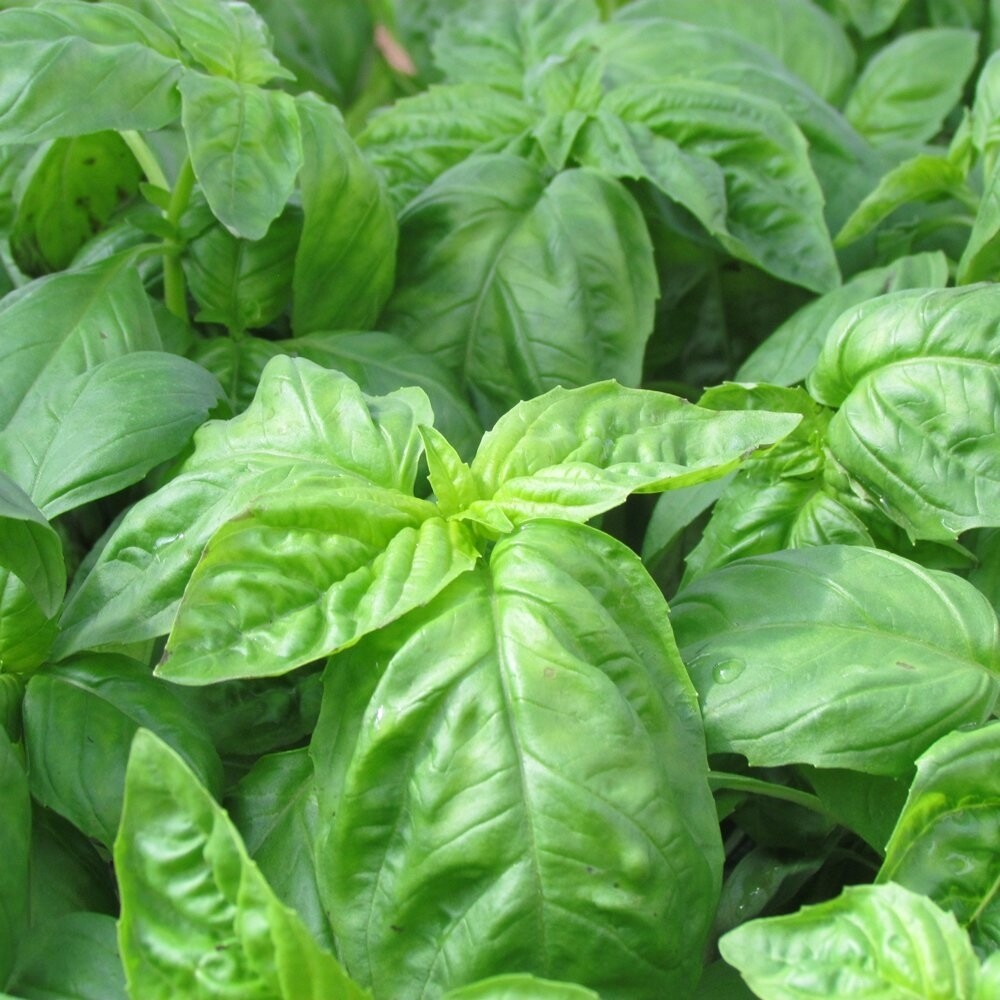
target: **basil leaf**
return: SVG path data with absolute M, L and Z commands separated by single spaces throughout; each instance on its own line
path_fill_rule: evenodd
M 319 486 L 305 489 L 302 484 L 255 499 L 249 510 L 218 528 L 208 542 L 185 589 L 157 674 L 177 683 L 202 684 L 224 679 L 279 675 L 345 647 L 427 601 L 454 578 L 472 567 L 480 556 L 466 527 L 441 520 L 433 504 L 384 489 Z
M 394 285 L 397 229 L 393 207 L 378 177 L 349 135 L 338 112 L 313 96 L 305 95 L 296 101 L 303 132 L 304 158 L 300 184 L 305 223 L 294 261 L 292 327 L 296 334 L 335 329 L 366 329 L 373 325 Z
M 297 485 L 320 484 L 331 490 L 346 480 L 411 493 L 421 449 L 417 425 L 433 420 L 426 398 L 419 390 L 408 389 L 383 397 L 365 397 L 349 378 L 305 361 L 278 356 L 265 368 L 255 400 L 245 413 L 227 422 L 211 422 L 196 433 L 194 451 L 176 477 L 154 494 L 132 506 L 90 570 L 64 607 L 58 655 L 114 642 L 129 642 L 167 633 L 176 612 L 180 597 L 206 543 L 220 526 L 245 511 L 260 496 Z
M 0 868 L 0 981 L 6 983 L 14 964 L 19 943 L 28 926 L 29 876 L 29 848 L 31 833 L 31 803 L 26 776 L 21 758 L 4 729 L 0 728 L 0 798 L 4 819 L 0 827 L 0 849 L 5 862 Z
M 11 572 L 0 569 L 0 664 L 5 672 L 31 672 L 43 662 L 51 647 L 58 631 L 55 620 L 44 612 L 21 580 Z
M 152 0 L 173 29 L 183 47 L 206 69 L 211 73 L 249 84 L 263 84 L 275 77 L 294 78 L 292 74 L 281 66 L 271 51 L 271 38 L 265 22 L 249 4 L 233 0 L 220 3 L 215 0 Z
M 969 284 L 993 279 L 1000 271 L 1000 172 L 995 165 L 992 173 L 987 176 L 968 242 L 959 261 L 956 280 L 960 284 Z
M 47 518 L 52 518 L 139 481 L 150 469 L 181 451 L 222 394 L 214 377 L 192 361 L 163 352 L 137 352 L 106 360 L 43 394 L 35 385 L 0 435 L 0 465 L 23 486 Z
M 833 768 L 801 768 L 824 807 L 837 821 L 858 834 L 880 855 L 884 855 L 885 847 L 897 822 L 907 796 L 910 774 L 902 778 L 865 774 L 859 772 Z
M 285 93 L 263 89 L 252 84 L 187 72 L 180 81 L 182 100 L 182 122 L 195 175 L 215 216 L 235 235 L 253 240 L 261 239 L 284 208 L 291 194 L 303 159 L 301 130 L 294 100 Z
M 122 899 L 119 939 L 129 996 L 155 1000 L 197 995 L 212 1000 L 228 997 L 273 997 L 279 1000 L 319 1000 L 330 997 L 361 1000 L 368 995 L 350 981 L 334 957 L 315 943 L 295 912 L 280 903 L 247 853 L 232 823 L 175 752 L 146 730 L 137 732 L 129 758 L 123 816 L 114 852 Z
M 36 673 L 28 683 L 24 704 L 25 740 L 33 796 L 42 804 L 70 820 L 80 831 L 110 847 L 118 830 L 129 744 L 140 725 L 155 731 L 182 754 L 204 782 L 217 791 L 222 785 L 222 768 L 216 752 L 202 732 L 198 720 L 171 687 L 151 677 L 147 668 L 134 660 L 108 654 L 86 654 Z M 61 733 L 58 742 L 48 738 L 53 731 Z
M 720 851 L 696 704 L 669 632 L 661 596 L 629 549 L 586 526 L 536 521 L 496 544 L 489 565 L 461 577 L 429 605 L 329 661 L 323 710 L 312 742 L 322 811 L 318 861 L 322 891 L 346 965 L 381 995 L 400 995 L 418 978 L 432 994 L 511 969 L 578 982 L 610 998 L 686 995 L 693 987 L 718 890 Z
M 481 497 L 482 514 L 491 509 L 500 510 L 517 525 L 536 517 L 556 517 L 584 521 L 621 503 L 631 492 L 653 492 L 699 483 L 726 475 L 756 448 L 769 445 L 785 435 L 800 421 L 798 415 L 763 413 L 718 413 L 700 408 L 681 398 L 646 390 L 629 390 L 609 381 L 572 390 L 554 389 L 543 396 L 518 404 L 485 435 L 471 466 Z M 469 511 L 475 516 L 481 509 L 474 504 Z
M 49 1000 L 127 1000 L 124 974 L 118 953 L 115 917 L 99 913 L 78 912 L 65 915 L 32 931 L 8 985 L 19 996 Z
M 12 571 L 23 583 L 44 614 L 49 617 L 53 616 L 61 604 L 66 589 L 66 569 L 60 537 L 24 491 L 4 473 L 0 471 L 0 567 Z
M 835 0 L 838 4 L 844 8 L 852 23 L 864 38 L 870 38 L 886 31 L 894 24 L 909 0 Z
M 962 724 L 980 724 L 993 710 L 1000 688 L 996 667 L 1000 629 L 992 608 L 972 585 L 952 574 L 927 570 L 896 555 L 856 546 L 820 546 L 743 559 L 699 577 L 672 601 L 672 620 L 684 658 L 702 700 L 709 750 L 745 754 L 752 765 L 773 766 L 797 762 L 901 776 L 936 739 Z
M 977 55 L 977 32 L 952 28 L 929 28 L 902 35 L 878 51 L 870 60 L 856 82 L 845 107 L 846 118 L 874 144 L 919 143 L 932 139 L 940 130 L 945 117 L 960 100 L 964 83 L 974 66 Z
M 838 461 L 866 488 L 880 506 L 914 538 L 948 540 L 968 528 L 1000 523 L 1000 450 L 995 446 L 1000 432 L 1000 351 L 995 333 L 1000 307 L 1000 290 L 986 285 L 934 291 L 909 290 L 876 299 L 843 317 L 831 331 L 808 385 L 813 395 L 825 404 L 841 407 L 829 427 L 828 443 Z M 953 406 L 956 397 L 968 402 L 957 413 Z
M 140 168 L 122 138 L 115 132 L 99 133 L 55 140 L 35 165 L 20 199 L 10 234 L 12 256 L 22 271 L 34 275 L 61 270 L 69 266 L 78 250 L 97 232 L 104 227 L 117 209 L 137 192 L 141 175 Z
M 262 756 L 226 798 L 226 809 L 242 837 L 249 854 L 281 901 L 295 909 L 316 940 L 332 951 L 333 939 L 319 897 L 314 852 L 319 816 L 312 761 L 307 748 Z
M 886 857 L 878 876 L 878 882 L 893 882 L 930 897 L 943 908 L 951 911 L 971 935 L 973 943 L 988 953 L 1000 947 L 1000 899 L 997 894 L 1000 883 L 1000 785 L 994 764 L 1000 741 L 1000 722 L 993 722 L 976 731 L 949 733 L 928 749 L 917 761 L 917 774 L 902 812 L 886 848 Z
M 640 380 L 644 346 L 652 327 L 656 282 L 650 242 L 639 208 L 629 193 L 616 182 L 590 169 L 564 171 L 550 180 L 541 170 L 514 156 L 479 156 L 448 171 L 402 214 L 399 279 L 385 318 L 388 328 L 434 356 L 439 363 L 457 372 L 472 394 L 484 422 L 490 423 L 519 401 L 560 385 L 580 385 L 611 376 L 629 385 Z
M 730 932 L 718 942 L 724 959 L 738 968 L 756 995 L 767 1000 L 794 1000 L 808 994 L 836 1000 L 849 1000 L 861 996 L 910 996 L 936 1000 L 973 1000 L 979 967 L 967 937 L 950 914 L 943 913 L 928 899 L 895 885 L 847 887 L 837 899 L 801 909 L 798 913 L 750 922 Z
M 436 86 L 423 93 L 401 99 L 393 105 L 374 114 L 359 136 L 359 144 L 368 158 L 385 176 L 394 205 L 400 210 L 447 170 L 486 147 L 499 146 L 525 132 L 536 121 L 536 115 L 519 99 L 476 82 L 447 86 Z
M 490 978 L 450 991 L 444 996 L 443 1000 L 598 1000 L 598 994 L 582 986 L 569 983 L 561 983 L 522 974 L 509 974 Z
M 0 143 L 33 143 L 66 136 L 125 129 L 148 130 L 161 128 L 176 119 L 180 110 L 176 87 L 183 69 L 168 37 L 141 15 L 114 4 L 88 4 L 57 2 L 0 11 L 0 134 Z M 86 102 L 77 98 L 86 93 Z
M 714 233 L 727 251 L 781 278 L 821 293 L 839 284 L 839 272 L 823 216 L 823 196 L 808 158 L 806 143 L 796 126 L 779 106 L 722 84 L 676 78 L 668 87 L 660 84 L 632 84 L 608 92 L 601 107 L 626 121 L 643 124 L 654 133 L 669 139 L 686 151 L 712 159 L 722 170 L 725 182 L 728 233 Z

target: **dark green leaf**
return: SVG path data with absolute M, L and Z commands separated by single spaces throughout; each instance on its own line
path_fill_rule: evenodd
M 1000 949 L 1000 778 L 996 765 L 1000 742 L 1000 722 L 993 722 L 976 731 L 952 733 L 943 737 L 917 760 L 917 775 L 889 843 L 877 881 L 897 883 L 931 898 L 944 909 L 950 910 L 971 935 L 973 942 L 987 953 Z
M 909 773 L 903 778 L 874 775 L 840 769 L 824 768 L 801 768 L 827 810 L 837 821 L 858 834 L 881 855 L 885 849 L 906 799 L 909 782 Z
M 860 997 L 910 997 L 922 1000 L 973 1000 L 979 966 L 967 937 L 950 914 L 942 912 L 927 898 L 894 885 L 849 887 L 837 898 L 790 915 L 759 920 L 741 926 L 721 939 L 719 946 L 725 960 L 739 969 L 757 996 L 769 1000 L 797 1000 L 810 996 L 833 1000 L 856 1000 Z
M 37 673 L 29 681 L 24 703 L 25 739 L 33 797 L 72 822 L 77 828 L 109 847 L 115 838 L 121 809 L 129 744 L 140 726 L 152 729 L 180 752 L 208 786 L 219 791 L 223 776 L 218 756 L 202 732 L 199 720 L 169 685 L 154 679 L 144 665 L 117 655 L 88 653 Z
M 300 184 L 305 223 L 294 261 L 292 328 L 299 335 L 321 330 L 366 329 L 373 325 L 391 291 L 394 282 L 397 233 L 394 209 L 379 178 L 347 132 L 339 112 L 309 94 L 297 100 L 303 135 L 304 159 Z
M 0 567 L 11 571 L 20 578 L 44 614 L 51 617 L 57 611 L 65 593 L 66 581 L 66 570 L 61 541 L 57 533 L 23 490 L 4 473 L 0 471 Z
M 402 996 L 420 981 L 427 996 L 514 968 L 591 987 L 610 1000 L 686 996 L 694 985 L 717 891 L 721 854 L 696 705 L 671 637 L 662 598 L 630 550 L 587 526 L 535 521 L 496 545 L 489 566 L 463 576 L 428 606 L 329 662 L 323 711 L 313 742 L 321 807 L 320 881 L 344 960 L 379 995 Z
M 742 752 L 754 766 L 810 763 L 818 767 L 844 767 L 875 774 L 903 775 L 936 739 L 960 725 L 981 723 L 993 710 L 1000 688 L 1000 630 L 993 610 L 975 588 L 952 574 L 928 570 L 890 553 L 854 546 L 821 546 L 744 559 L 697 578 L 672 601 L 673 622 L 685 660 L 701 697 L 710 752 Z
M 34 166 L 19 202 L 10 237 L 12 256 L 25 274 L 36 275 L 65 269 L 83 245 L 104 226 L 119 207 L 136 193 L 141 175 L 139 167 L 122 138 L 113 131 L 55 140 Z
M 34 669 L 43 662 L 52 645 L 58 630 L 54 619 L 46 615 L 21 580 L 9 571 L 0 569 L 0 671 L 25 673 Z
M 567 170 L 551 179 L 524 160 L 503 155 L 477 157 L 450 170 L 409 206 L 402 218 L 399 279 L 385 319 L 389 327 L 459 374 L 472 393 L 483 420 L 489 424 L 521 399 L 537 396 L 556 385 L 576 386 L 611 376 L 628 385 L 640 381 L 644 345 L 651 330 L 657 287 L 649 238 L 637 204 L 620 184 L 592 170 Z
M 114 852 L 122 899 L 119 941 L 130 996 L 151 1000 L 171 1000 L 196 996 L 209 1000 L 238 997 L 283 1000 L 363 1000 L 367 995 L 350 981 L 334 957 L 317 945 L 295 912 L 280 903 L 247 853 L 232 823 L 172 749 L 143 729 L 134 740 L 129 760 L 123 817 Z
M 262 239 L 273 220 L 279 216 L 291 194 L 303 159 L 301 131 L 294 100 L 287 94 L 223 78 L 188 72 L 179 82 L 183 101 L 182 121 L 196 177 L 214 214 L 234 235 L 253 240 Z
M 975 63 L 977 54 L 977 33 L 968 30 L 949 28 L 931 28 L 905 34 L 878 51 L 869 62 L 855 84 L 845 108 L 845 116 L 870 141 L 882 145 L 897 143 L 921 143 L 934 137 L 941 128 L 945 117 L 959 101 L 964 83 Z
M 29 847 L 31 835 L 31 803 L 27 779 L 21 757 L 4 730 L 0 728 L 0 807 L 3 817 L 0 827 L 0 855 L 4 859 L 0 869 L 0 982 L 6 983 L 15 961 L 19 942 L 27 928 L 29 893 Z

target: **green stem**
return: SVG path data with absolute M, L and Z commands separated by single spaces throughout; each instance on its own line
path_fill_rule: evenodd
M 172 252 L 164 254 L 164 295 L 165 303 L 170 312 L 188 323 L 187 300 L 185 279 L 180 258 L 176 251 L 178 247 L 171 247 Z M 176 231 L 182 216 L 188 206 L 195 182 L 195 176 L 190 157 L 187 156 L 180 170 L 172 192 L 166 215 L 167 220 Z
M 119 133 L 135 157 L 149 183 L 164 190 L 169 190 L 169 184 L 163 171 L 153 151 L 139 133 L 131 130 L 124 130 Z
M 744 791 L 794 803 L 828 818 L 829 814 L 818 797 L 804 791 L 775 784 L 747 776 L 726 772 L 710 771 L 708 779 L 711 788 Z

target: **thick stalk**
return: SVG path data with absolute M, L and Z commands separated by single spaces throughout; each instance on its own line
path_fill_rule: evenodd
M 725 789 L 748 792 L 794 803 L 828 818 L 829 814 L 818 797 L 806 792 L 743 775 L 725 772 L 710 771 L 708 778 L 711 789 Z
M 188 323 L 186 286 L 182 265 L 178 253 L 179 247 L 175 245 L 168 248 L 170 252 L 164 254 L 164 300 L 169 311 Z M 195 176 L 190 157 L 187 156 L 180 170 L 172 192 L 166 215 L 167 220 L 175 230 L 179 226 L 180 220 L 189 203 L 195 180 Z

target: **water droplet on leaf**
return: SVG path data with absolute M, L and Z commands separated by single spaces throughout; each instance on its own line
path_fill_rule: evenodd
M 741 659 L 733 658 L 718 662 L 713 668 L 712 675 L 715 681 L 720 684 L 726 684 L 735 681 L 744 671 L 746 667 L 746 663 Z

